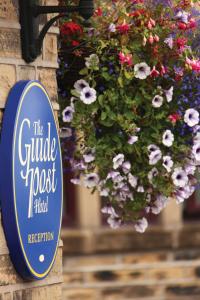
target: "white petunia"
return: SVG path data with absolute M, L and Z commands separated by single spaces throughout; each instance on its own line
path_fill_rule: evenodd
M 170 49 L 173 49 L 174 43 L 172 36 L 169 37 L 164 40 L 165 45 L 166 43 Z
M 80 99 L 83 103 L 88 104 L 90 104 L 96 101 L 97 96 L 96 95 L 96 90 L 92 88 L 88 87 L 87 87 L 83 88 L 83 89 L 80 94 Z
M 171 172 L 173 165 L 174 164 L 170 156 L 164 156 L 163 159 L 163 165 L 169 174 L 170 171 Z
M 187 185 L 188 181 L 188 177 L 185 171 L 180 167 L 176 168 L 175 167 L 174 171 L 172 175 L 172 179 L 175 186 L 180 187 L 185 187 Z
M 194 163 L 190 162 L 192 163 L 187 163 L 184 167 L 184 169 L 187 175 L 195 175 L 196 169 L 196 165 L 195 167 Z
M 114 217 L 118 217 L 118 216 L 115 211 L 114 207 L 110 205 L 106 205 L 108 206 L 104 206 L 101 210 L 102 213 L 104 214 L 108 214 L 113 216 Z
M 173 97 L 174 87 L 172 86 L 169 90 L 165 90 L 165 92 L 166 98 L 168 103 L 172 101 Z
M 134 188 L 138 187 L 137 186 L 138 178 L 130 173 L 128 175 L 128 181 L 130 185 Z
M 113 32 L 112 33 L 116 32 L 116 27 L 114 23 L 111 23 L 108 28 L 109 32 Z
M 189 198 L 193 193 L 195 191 L 195 187 L 190 185 L 190 184 L 186 185 L 185 187 L 181 187 L 176 190 L 175 194 L 176 202 L 179 204 L 183 202 L 184 202 L 184 200 Z
M 90 163 L 95 160 L 95 154 L 94 156 L 95 152 L 92 148 L 92 150 L 89 150 L 85 152 L 83 156 L 85 163 Z
M 153 178 L 157 176 L 158 175 L 158 171 L 157 168 L 154 167 L 148 174 L 148 178 L 150 183 L 152 184 L 153 180 Z
M 160 150 L 159 147 L 154 144 L 150 144 L 147 148 L 149 153 L 154 152 L 152 151 Z
M 152 106 L 155 108 L 158 108 L 162 106 L 164 100 L 162 96 L 158 95 L 157 95 L 153 98 L 152 102 Z
M 89 188 L 92 188 L 98 185 L 99 181 L 99 176 L 95 173 L 89 173 L 91 174 L 86 174 L 84 178 L 84 185 Z
M 144 193 L 144 191 L 145 191 L 143 186 L 138 186 L 137 191 L 139 193 Z
M 110 192 L 109 188 L 105 188 L 100 191 L 100 196 L 104 197 L 108 197 L 109 196 L 109 192 Z
M 162 139 L 162 143 L 167 147 L 171 147 L 173 144 L 174 140 L 174 136 L 172 132 L 170 131 L 172 130 L 166 130 L 163 135 Z
M 134 66 L 135 77 L 142 80 L 146 79 L 149 75 L 150 75 L 151 71 L 150 67 L 144 62 L 137 64 Z
M 120 227 L 122 222 L 120 218 L 118 217 L 114 217 L 113 215 L 109 215 L 111 216 L 107 219 L 107 222 L 110 226 L 112 229 L 116 229 Z
M 59 133 L 60 138 L 68 138 L 72 136 L 72 129 L 67 127 L 62 127 L 60 130 L 60 135 Z
M 136 224 L 135 225 L 135 230 L 140 233 L 144 233 L 146 230 L 148 226 L 148 222 L 146 218 L 144 216 L 142 219 L 138 220 Z
M 193 140 L 194 144 L 196 144 L 200 143 L 200 132 L 197 132 L 196 135 L 195 135 Z
M 196 143 L 193 147 L 192 149 L 192 153 L 197 161 L 200 161 L 200 143 Z
M 71 106 L 67 106 L 63 111 L 62 114 L 62 118 L 63 122 L 71 122 L 73 118 L 74 110 Z
M 76 81 L 74 85 L 74 87 L 76 90 L 76 91 L 80 93 L 85 87 L 89 87 L 89 85 L 85 80 L 81 79 L 77 81 Z
M 178 11 L 178 12 L 175 17 L 177 19 L 178 19 L 187 24 L 188 23 L 189 13 L 185 11 Z
M 122 169 L 124 173 L 124 174 L 128 174 L 131 168 L 131 163 L 128 161 L 124 162 L 122 165 Z
M 95 54 L 91 54 L 89 57 L 85 58 L 85 62 L 86 60 L 85 64 L 87 68 L 91 69 L 95 68 L 99 66 L 99 57 Z
M 124 160 L 124 154 L 119 154 L 113 158 L 113 169 L 117 170 L 115 169 L 117 169 L 123 164 Z
M 69 181 L 75 185 L 80 185 L 81 183 L 81 182 L 80 178 L 73 178 Z
M 132 145 L 138 141 L 138 136 L 130 136 L 129 141 L 128 139 L 128 144 Z
M 165 196 L 161 194 L 156 197 L 156 201 L 154 202 L 152 208 L 151 206 L 151 211 L 152 213 L 157 215 L 158 214 L 165 208 L 168 203 L 169 200 L 170 199 Z
M 187 109 L 185 112 L 184 118 L 184 122 L 189 126 L 192 127 L 198 124 L 199 122 L 199 112 L 197 110 L 193 109 Z
M 150 165 L 154 165 L 162 158 L 162 154 L 160 150 L 156 150 L 152 152 L 151 152 L 149 156 L 149 163 Z
M 112 172 L 109 172 L 106 178 L 106 180 L 112 179 L 113 182 L 116 183 L 122 182 L 124 179 L 120 174 L 121 173 L 114 171 L 110 171 Z

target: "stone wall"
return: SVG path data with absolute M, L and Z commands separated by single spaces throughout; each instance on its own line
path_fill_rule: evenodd
M 190 300 L 200 300 L 200 228 L 199 224 L 193 225 L 185 225 L 181 228 L 165 229 L 161 227 L 151 228 L 143 235 L 135 233 L 132 228 L 128 228 L 114 231 L 109 229 L 89 230 L 78 231 L 72 230 L 63 232 L 64 250 L 64 259 L 63 268 L 64 280 L 63 299 L 66 300 Z
M 0 119 L 2 118 L 6 100 L 9 92 L 14 83 L 19 80 L 36 79 L 40 80 L 46 87 L 52 100 L 53 105 L 55 112 L 58 110 L 57 97 L 57 87 L 55 71 L 58 66 L 57 63 L 57 41 L 58 27 L 52 27 L 45 39 L 42 55 L 33 63 L 29 65 L 26 64 L 21 57 L 20 32 L 20 26 L 18 20 L 18 0 L 0 0 Z M 61 242 L 58 254 L 53 269 L 50 274 L 45 280 L 32 282 L 24 282 L 16 273 L 10 260 L 2 227 L 0 224 L 0 300 L 58 300 L 62 299 L 61 293 L 62 277 L 62 246 Z M 48 1 L 42 1 L 43 4 L 57 5 L 57 1 L 53 0 Z

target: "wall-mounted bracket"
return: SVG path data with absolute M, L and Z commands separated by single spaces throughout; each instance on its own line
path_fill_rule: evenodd
M 44 38 L 49 29 L 57 19 L 62 18 L 60 17 L 68 16 L 70 13 L 77 12 L 86 20 L 90 18 L 93 14 L 94 10 L 93 0 L 80 0 L 78 6 L 42 6 L 38 5 L 38 0 L 19 0 L 19 7 L 21 30 L 21 35 L 22 55 L 23 59 L 28 63 L 33 62 L 41 53 L 42 46 Z M 39 29 L 39 16 L 43 14 L 48 14 L 51 13 L 60 13 L 48 21 L 44 26 L 40 33 Z

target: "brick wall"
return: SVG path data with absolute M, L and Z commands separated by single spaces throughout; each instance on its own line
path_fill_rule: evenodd
M 65 300 L 191 300 L 200 300 L 200 224 L 186 225 L 181 228 L 167 230 L 160 227 L 155 228 L 151 227 L 144 235 L 136 234 L 131 227 L 115 231 L 107 229 L 76 231 L 72 230 L 63 232 L 64 250 L 64 261 L 63 266 L 64 282 L 63 295 Z
M 56 113 L 58 109 L 57 98 L 57 87 L 55 71 L 58 66 L 57 63 L 57 41 L 58 27 L 52 27 L 45 39 L 42 55 L 33 63 L 29 65 L 26 64 L 21 57 L 20 34 L 20 26 L 18 20 L 18 0 L 0 0 L 0 119 L 2 118 L 5 104 L 8 93 L 16 81 L 26 79 L 38 79 L 44 84 L 48 91 Z M 53 269 L 50 274 L 45 280 L 34 282 L 24 282 L 16 273 L 9 258 L 9 254 L 3 232 L 2 226 L 0 224 L 0 300 L 58 300 L 62 299 L 61 291 L 62 275 L 62 246 L 61 242 L 58 254 Z M 57 1 L 52 0 L 50 1 L 42 1 L 43 4 L 57 4 Z

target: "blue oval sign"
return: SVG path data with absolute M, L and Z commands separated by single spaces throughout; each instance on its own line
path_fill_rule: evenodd
M 42 279 L 47 276 L 54 262 L 58 246 L 62 215 L 62 198 L 63 193 L 61 153 L 58 133 L 53 111 L 47 92 L 39 82 L 35 81 L 21 81 L 16 84 L 11 91 L 8 98 L 3 119 L 3 124 L 1 137 L 0 158 L 0 194 L 2 209 L 3 224 L 8 246 L 13 263 L 20 275 L 27 279 Z

